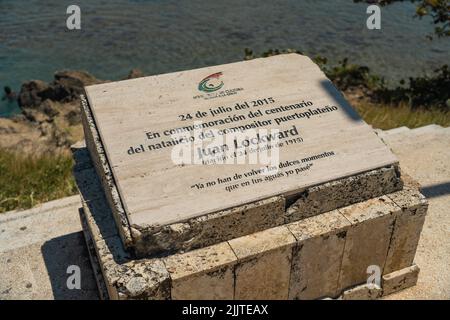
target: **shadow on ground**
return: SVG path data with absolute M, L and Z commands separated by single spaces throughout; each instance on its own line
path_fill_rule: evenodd
M 97 288 L 88 256 L 85 241 L 81 232 L 76 232 L 52 239 L 46 242 L 42 245 L 41 250 L 51 283 L 54 299 L 74 300 L 85 299 L 98 299 Z M 67 279 L 74 273 L 67 273 L 67 268 L 72 265 L 80 267 L 81 285 L 81 289 L 69 289 L 67 285 Z
M 433 198 L 442 196 L 450 194 L 450 182 L 445 182 L 447 183 L 442 183 L 425 186 L 421 188 L 422 193 L 428 198 Z

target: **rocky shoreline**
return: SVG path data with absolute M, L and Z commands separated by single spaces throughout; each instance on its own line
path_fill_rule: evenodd
M 54 74 L 54 80 L 49 83 L 39 80 L 32 80 L 24 83 L 18 95 L 18 103 L 21 109 L 21 113 L 11 118 L 0 118 L 0 148 L 33 155 L 66 153 L 73 143 L 83 139 L 83 132 L 81 124 L 80 104 L 79 96 L 84 93 L 84 86 L 108 82 L 108 80 L 100 80 L 85 71 L 59 71 Z M 133 68 L 125 79 L 137 78 L 145 75 L 139 70 Z

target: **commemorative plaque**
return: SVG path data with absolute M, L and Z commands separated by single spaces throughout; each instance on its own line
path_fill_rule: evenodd
M 91 86 L 86 88 L 87 101 L 129 225 L 163 226 L 179 223 L 198 217 L 278 196 L 288 197 L 310 187 L 397 164 L 397 159 L 371 129 L 348 104 L 340 93 L 317 66 L 308 57 L 296 54 L 289 54 L 242 62 Z

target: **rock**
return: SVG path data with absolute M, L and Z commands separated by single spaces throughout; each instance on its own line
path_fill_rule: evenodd
M 17 151 L 24 153 L 35 154 L 44 153 L 49 151 L 49 145 L 42 136 L 40 131 L 35 124 L 27 120 L 19 120 L 14 119 L 0 118 L 0 132 L 2 136 L 0 140 L 0 148 Z
M 104 82 L 104 81 L 99 80 L 87 72 L 83 71 L 57 71 L 54 76 L 55 80 L 53 84 L 54 89 L 53 96 L 48 98 L 58 101 L 64 100 L 69 101 L 76 99 L 79 99 L 79 95 L 84 93 L 84 86 L 96 84 Z
M 52 118 L 60 114 L 60 112 L 58 111 L 56 103 L 53 102 L 49 100 L 45 100 L 39 107 L 39 109 L 46 115 L 51 118 Z
M 59 71 L 54 74 L 54 80 L 50 84 L 40 80 L 33 80 L 25 82 L 22 86 L 18 98 L 18 103 L 22 110 L 21 114 L 13 118 L 0 121 L 0 131 L 2 135 L 1 147 L 12 149 L 17 151 L 37 154 L 50 152 L 51 153 L 68 150 L 71 144 L 83 138 L 79 102 L 80 94 L 84 94 L 84 86 L 105 82 L 84 71 Z M 138 71 L 132 73 L 137 76 Z
M 41 93 L 49 89 L 49 85 L 43 81 L 39 80 L 31 80 L 33 81 L 25 82 L 22 86 L 18 98 L 18 103 L 20 107 L 27 107 L 38 106 L 43 100 L 41 96 Z
M 131 79 L 143 77 L 146 75 L 139 69 L 136 69 L 136 68 L 131 70 L 126 78 L 127 79 Z
M 54 154 L 60 152 L 68 151 L 71 144 L 79 140 L 83 139 L 83 132 L 81 124 L 79 104 L 77 101 L 62 103 L 50 100 L 46 100 L 38 106 L 23 108 L 22 113 L 10 119 L 0 118 L 0 132 L 2 136 L 0 143 L 0 148 L 4 148 L 24 153 L 29 153 L 35 155 L 46 153 L 50 153 Z
M 95 77 L 89 73 L 85 71 L 74 71 L 67 70 L 63 71 L 58 71 L 54 74 L 55 82 L 56 83 L 69 87 L 75 87 L 86 86 L 95 84 L 103 82 Z
M 84 86 L 107 82 L 96 78 L 88 72 L 82 71 L 65 70 L 55 72 L 53 81 L 49 83 L 39 80 L 33 80 L 24 82 L 18 95 L 18 103 L 22 110 L 22 113 L 11 118 L 7 119 L 0 118 L 0 132 L 1 136 L 0 147 L 24 153 L 37 155 L 45 153 L 55 153 L 68 151 L 72 143 L 83 139 L 83 130 L 81 124 L 80 95 L 84 93 Z M 127 78 L 137 78 L 145 75 L 138 69 L 132 69 Z
M 67 102 L 79 99 L 79 95 L 84 93 L 84 86 L 105 82 L 96 78 L 87 72 L 83 71 L 59 71 L 55 73 L 53 82 L 49 84 L 40 80 L 33 80 L 24 83 L 21 88 L 18 99 L 19 106 L 23 108 L 30 107 L 36 107 L 47 100 Z

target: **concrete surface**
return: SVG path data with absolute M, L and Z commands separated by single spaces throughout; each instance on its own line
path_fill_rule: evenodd
M 7 299 L 97 299 L 98 295 L 95 280 L 93 276 L 85 243 L 81 230 L 78 209 L 81 205 L 79 196 L 73 196 L 63 199 L 49 202 L 29 210 L 20 212 L 14 211 L 0 214 L 0 300 Z M 67 268 L 71 265 L 76 265 L 80 267 L 81 275 L 81 290 L 69 290 L 66 285 L 67 279 L 71 274 L 67 274 Z
M 413 287 L 385 298 L 388 299 L 450 299 L 450 128 L 445 128 L 435 125 L 431 125 L 415 129 L 400 131 L 396 133 L 385 132 L 381 135 L 383 140 L 390 146 L 399 158 L 402 169 L 421 183 L 421 191 L 429 199 L 429 207 L 416 255 L 415 262 L 421 269 L 417 285 Z
M 0 215 L 0 300 L 5 299 L 99 299 L 79 221 L 78 209 L 81 205 L 78 195 L 50 202 L 29 210 L 8 212 Z M 450 128 L 443 128 L 433 125 L 411 130 L 405 128 L 378 132 L 399 158 L 402 169 L 421 183 L 423 192 L 429 200 L 430 205 L 418 247 L 415 262 L 421 269 L 418 282 L 416 286 L 390 296 L 383 299 L 450 299 L 450 156 Z M 71 275 L 66 273 L 68 265 L 79 265 L 81 270 L 81 289 L 69 290 L 66 285 L 67 278 Z

